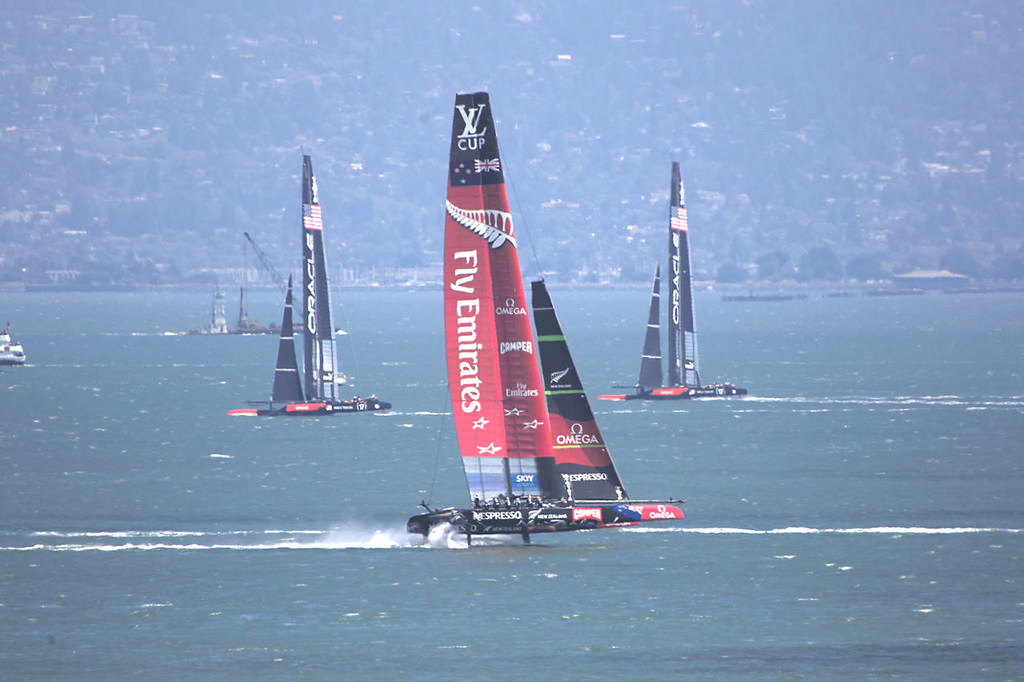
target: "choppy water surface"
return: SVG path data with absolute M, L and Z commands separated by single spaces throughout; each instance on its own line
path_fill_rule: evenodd
M 437 291 L 345 293 L 344 363 L 356 393 L 374 393 L 396 405 L 392 413 L 314 419 L 228 419 L 225 412 L 269 393 L 276 338 L 176 336 L 203 323 L 209 296 L 184 294 L 3 295 L 0 304 L 27 350 L 30 366 L 0 372 L 0 665 L 4 679 L 305 679 L 442 680 L 511 676 L 528 679 L 1016 679 L 1024 676 L 1022 557 L 1024 550 L 1021 451 L 1024 420 L 1022 295 L 820 298 L 778 303 L 723 303 L 711 293 L 697 300 L 704 379 L 731 381 L 752 390 L 746 399 L 677 403 L 593 403 L 630 495 L 686 498 L 684 523 L 537 537 L 534 545 L 443 537 L 424 545 L 409 540 L 403 525 L 421 499 L 442 507 L 467 501 L 446 403 Z M 590 394 L 635 379 L 647 292 L 564 290 L 551 292 Z M 249 310 L 268 321 L 279 317 L 276 291 L 252 295 Z

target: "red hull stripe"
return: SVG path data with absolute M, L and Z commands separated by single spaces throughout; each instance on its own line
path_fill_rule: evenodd
M 316 402 L 312 403 L 298 403 L 287 405 L 285 409 L 286 412 L 308 412 L 322 410 L 326 405 L 326 403 L 320 402 Z

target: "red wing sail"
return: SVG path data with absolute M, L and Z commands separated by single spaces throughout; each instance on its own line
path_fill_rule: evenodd
M 570 499 L 592 501 L 626 499 L 626 495 L 591 409 L 543 280 L 532 283 L 533 291 L 533 307 L 551 424 L 556 471 L 559 485 L 563 486 L 563 494 Z
M 551 458 L 551 441 L 547 413 L 530 324 L 496 136 L 487 93 L 457 94 L 454 108 L 445 227 L 444 266 L 444 298 L 446 351 L 454 419 L 471 497 L 485 501 L 502 496 L 542 495 L 537 458 Z

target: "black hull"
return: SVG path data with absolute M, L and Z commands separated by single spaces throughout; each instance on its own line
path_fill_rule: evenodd
M 738 387 L 726 383 L 712 385 L 684 387 L 664 387 L 627 394 L 600 395 L 597 399 L 622 401 L 639 400 L 665 401 L 744 396 L 748 394 L 747 389 Z
M 246 408 L 229 411 L 229 416 L 329 416 L 337 414 L 356 414 L 390 410 L 392 405 L 374 398 L 355 398 L 351 400 L 328 402 L 308 402 L 287 404 L 277 407 Z
M 747 389 L 734 386 L 730 384 L 717 384 L 708 386 L 690 387 L 689 391 L 691 398 L 726 397 L 730 397 L 746 395 L 748 393 Z
M 449 526 L 454 532 L 467 535 L 520 535 L 528 542 L 529 535 L 537 533 L 572 531 L 635 525 L 647 521 L 683 519 L 683 514 L 678 505 L 681 501 L 655 502 L 622 501 L 530 504 L 497 506 L 483 506 L 471 509 L 446 508 L 412 516 L 407 523 L 407 532 L 427 537 L 435 527 Z
M 748 393 L 747 389 L 736 387 L 730 384 L 715 384 L 717 385 L 696 386 L 684 387 L 685 391 L 674 388 L 663 388 L 627 396 L 626 399 L 655 400 L 684 400 L 706 398 L 733 397 L 745 395 Z

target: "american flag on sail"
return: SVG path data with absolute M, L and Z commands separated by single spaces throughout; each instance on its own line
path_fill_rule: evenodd
M 496 172 L 500 171 L 500 162 L 499 158 L 495 158 L 491 159 L 486 159 L 482 160 L 478 159 L 474 160 L 475 170 L 476 173 L 491 172 Z
M 304 229 L 315 230 L 322 230 L 321 209 L 318 204 L 303 204 L 303 225 Z
M 673 207 L 670 217 L 670 227 L 672 230 L 683 231 L 688 231 L 688 226 L 686 208 L 685 206 L 680 206 L 676 207 Z

